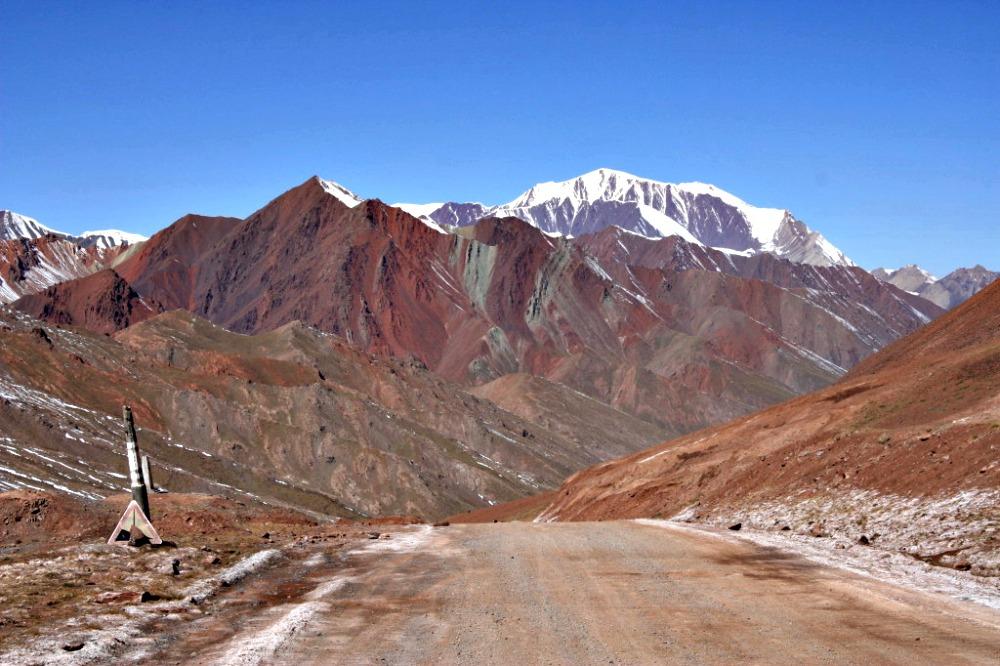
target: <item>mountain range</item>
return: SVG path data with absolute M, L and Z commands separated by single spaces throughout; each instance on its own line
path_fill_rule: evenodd
M 853 262 L 821 235 L 782 209 L 756 207 L 712 185 L 701 183 L 672 184 L 642 178 L 620 171 L 602 168 L 567 181 L 537 184 L 509 203 L 491 206 L 475 203 L 395 204 L 422 219 L 447 227 L 468 227 L 487 217 L 518 218 L 551 235 L 572 237 L 595 233 L 612 226 L 649 238 L 676 236 L 690 242 L 745 256 L 765 252 L 793 261 L 823 266 L 852 266 Z
M 366 352 L 417 360 L 444 378 L 465 386 L 483 385 L 513 373 L 528 373 L 561 384 L 676 433 L 720 421 L 829 383 L 862 358 L 941 313 L 935 305 L 880 282 L 857 266 L 800 264 L 765 253 L 745 256 L 723 252 L 674 236 L 652 240 L 614 227 L 576 238 L 552 237 L 517 218 L 488 218 L 449 234 L 378 200 L 362 200 L 328 181 L 313 177 L 245 219 L 185 216 L 115 263 L 118 280 L 96 275 L 58 286 L 15 303 L 15 307 L 52 323 L 84 325 L 79 315 L 93 299 L 120 304 L 108 310 L 115 321 L 89 325 L 114 329 L 136 320 L 135 312 L 183 309 L 238 333 L 259 333 L 296 321 L 334 333 Z
M 0 210 L 0 303 L 10 302 L 24 295 L 35 293 L 55 284 L 87 275 L 110 266 L 130 248 L 146 240 L 145 236 L 114 230 L 90 231 L 77 236 L 53 230 L 33 219 L 8 210 Z
M 275 198 L 245 219 L 186 215 L 146 240 L 108 231 L 73 238 L 11 213 L 1 245 L 6 354 L 0 363 L 0 381 L 7 384 L 10 454 L 0 463 L 22 474 L 7 484 L 36 484 L 50 473 L 38 466 L 22 469 L 24 446 L 41 447 L 50 458 L 68 446 L 79 452 L 111 447 L 103 418 L 124 401 L 137 403 L 159 459 L 180 471 L 172 484 L 201 489 L 215 473 L 237 491 L 312 511 L 359 515 L 400 511 L 435 516 L 550 489 L 575 470 L 829 386 L 877 351 L 944 314 L 942 306 L 864 270 L 785 210 L 756 208 L 710 185 L 670 185 L 602 169 L 563 183 L 541 183 L 503 207 L 474 204 L 396 205 L 363 198 L 338 184 L 315 176 Z M 53 482 L 87 493 L 102 493 L 81 474 Z M 209 476 L 187 454 L 189 449 L 213 461 Z M 80 439 L 53 439 L 44 435 L 55 426 Z
M 960 268 L 939 279 L 916 265 L 910 265 L 897 269 L 876 268 L 872 273 L 875 277 L 928 300 L 945 309 L 950 309 L 960 304 L 999 278 L 1000 272 L 991 271 L 980 265 L 970 268 Z

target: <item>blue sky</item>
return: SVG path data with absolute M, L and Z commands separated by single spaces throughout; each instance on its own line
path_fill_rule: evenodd
M 604 165 L 664 181 L 709 181 L 757 205 L 787 207 L 866 267 L 917 262 L 940 274 L 960 265 L 1000 266 L 1000 3 L 749 3 L 512 3 L 44 3 L 3 0 L 0 14 L 0 204 L 67 231 L 112 227 L 150 233 L 190 211 L 243 216 L 314 173 L 387 201 L 476 200 L 506 202 L 537 181 L 565 179 Z

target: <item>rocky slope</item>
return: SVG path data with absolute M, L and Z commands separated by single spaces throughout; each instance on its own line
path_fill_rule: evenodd
M 21 311 L 48 322 L 61 325 L 77 325 L 99 333 L 112 333 L 149 318 L 163 309 L 156 302 L 146 303 L 132 287 L 113 270 L 105 269 L 79 279 L 58 283 L 40 292 L 24 296 L 15 302 L 15 307 Z
M 543 514 L 544 519 L 572 520 L 638 517 L 668 517 L 840 538 L 842 547 L 855 541 L 981 575 L 1000 575 L 1000 382 L 1000 283 L 995 283 L 955 310 L 859 364 L 836 385 L 725 425 L 694 433 L 624 459 L 600 465 L 570 477 Z
M 878 281 L 857 267 L 798 264 L 764 253 L 741 257 L 677 238 L 649 239 L 612 227 L 579 239 L 551 238 L 518 219 L 488 219 L 450 234 L 376 200 L 361 201 L 336 184 L 314 178 L 282 195 L 245 220 L 188 216 L 161 232 L 117 264 L 115 270 L 147 303 L 188 310 L 242 334 L 271 330 L 296 320 L 338 335 L 362 350 L 386 356 L 417 359 L 443 378 L 465 385 L 485 384 L 511 373 L 528 373 L 571 388 L 674 434 L 735 417 L 831 382 L 861 358 L 937 316 L 939 308 Z
M 359 351 L 335 337 L 295 322 L 253 337 L 231 333 L 182 311 L 172 311 L 133 325 L 114 337 L 44 324 L 20 312 L 0 310 L 0 490 L 56 490 L 92 500 L 123 489 L 125 464 L 119 416 L 122 403 L 132 403 L 140 429 L 140 445 L 153 458 L 156 483 L 173 491 L 207 492 L 286 506 L 326 515 L 415 514 L 434 517 L 523 496 L 558 484 L 570 472 L 619 452 L 602 439 L 599 423 L 618 432 L 621 440 L 650 443 L 663 437 L 662 432 L 627 414 L 576 414 L 580 422 L 572 438 L 559 429 L 530 422 L 455 387 L 413 361 L 379 359 Z M 557 401 L 567 389 L 551 389 Z
M 712 185 L 701 183 L 672 184 L 639 177 L 620 171 L 602 168 L 563 182 L 549 182 L 537 184 L 509 203 L 493 206 L 470 203 L 421 204 L 396 204 L 414 214 L 441 225 L 470 226 L 485 217 L 517 217 L 549 234 L 563 236 L 581 236 L 613 226 L 650 238 L 660 238 L 675 235 L 691 242 L 745 254 L 769 253 L 797 262 L 826 266 L 832 265 L 849 266 L 854 263 L 820 234 L 810 229 L 786 210 L 756 207 Z

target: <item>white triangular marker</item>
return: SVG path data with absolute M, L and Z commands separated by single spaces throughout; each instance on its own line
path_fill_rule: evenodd
M 123 530 L 131 535 L 135 529 L 140 532 L 148 538 L 152 544 L 159 545 L 162 541 L 152 524 L 136 501 L 131 500 L 108 541 L 108 544 L 114 544 L 119 542 L 118 537 Z

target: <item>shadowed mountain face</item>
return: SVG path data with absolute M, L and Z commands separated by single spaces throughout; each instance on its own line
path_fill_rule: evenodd
M 985 575 L 1000 575 L 994 529 L 1000 517 L 1000 466 L 997 462 L 1000 434 L 1000 283 L 995 283 L 959 307 L 859 364 L 843 380 L 828 388 L 716 428 L 696 432 L 635 455 L 581 472 L 567 480 L 543 515 L 550 518 L 578 520 L 676 516 L 725 524 L 738 522 L 764 529 L 789 529 L 820 535 L 835 534 L 856 540 L 862 535 L 895 550 Z
M 45 325 L 17 311 L 0 310 L 0 489 L 55 489 L 87 498 L 119 492 L 127 485 L 119 416 L 122 403 L 132 404 L 140 429 L 140 446 L 153 458 L 156 483 L 169 489 L 255 498 L 304 510 L 336 515 L 416 514 L 433 518 L 551 488 L 572 471 L 626 451 L 621 442 L 648 444 L 663 437 L 663 432 L 631 416 L 610 409 L 592 416 L 581 412 L 573 433 L 528 421 L 456 387 L 414 362 L 376 358 L 348 346 L 343 340 L 295 322 L 253 337 L 231 333 L 182 311 L 172 311 L 134 325 L 113 337 Z M 549 405 L 573 404 L 577 394 L 554 385 L 535 389 Z M 613 430 L 618 440 L 605 442 L 600 428 Z
M 295 320 L 338 335 L 357 348 L 385 356 L 416 359 L 442 377 L 465 386 L 487 383 L 511 373 L 528 373 L 572 388 L 671 434 L 717 423 L 828 384 L 874 350 L 911 331 L 941 312 L 935 306 L 883 283 L 857 267 L 796 264 L 765 253 L 749 256 L 730 255 L 678 237 L 648 239 L 613 228 L 576 239 L 550 238 L 520 219 L 488 219 L 449 235 L 377 200 L 361 201 L 325 181 L 310 179 L 244 220 L 188 216 L 155 236 L 117 266 L 116 271 L 147 303 L 186 309 L 235 332 L 250 333 L 272 330 Z
M 112 333 L 149 318 L 162 310 L 158 303 L 146 303 L 123 278 L 111 269 L 106 269 L 82 278 L 58 283 L 41 292 L 22 297 L 17 302 L 16 308 L 39 319 L 56 324 L 77 325 L 99 333 Z

